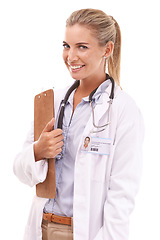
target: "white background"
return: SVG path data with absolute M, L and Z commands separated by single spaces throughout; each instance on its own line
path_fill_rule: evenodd
M 159 65 L 160 43 L 159 22 L 160 22 L 158 1 L 136 0 L 132 1 L 128 0 L 93 1 L 89 0 L 73 1 L 64 1 L 60 0 L 56 1 L 26 0 L 1 0 L 0 6 L 0 114 L 1 162 L 0 187 L 1 192 L 0 209 L 0 217 L 1 235 L 5 239 L 9 239 L 22 240 L 24 230 L 33 196 L 36 190 L 20 183 L 13 173 L 12 167 L 15 156 L 20 150 L 30 127 L 30 123 L 33 118 L 33 103 L 34 95 L 41 91 L 51 87 L 60 88 L 71 83 L 71 79 L 66 69 L 62 60 L 62 44 L 64 31 L 65 21 L 72 11 L 82 8 L 90 7 L 102 9 L 108 14 L 113 16 L 118 22 L 121 28 L 122 34 L 122 52 L 121 85 L 124 90 L 134 98 L 141 110 L 144 117 L 146 131 L 145 135 L 144 150 L 144 160 L 143 174 L 139 193 L 136 199 L 136 208 L 131 216 L 130 229 L 130 240 L 136 240 L 149 239 L 160 240 L 159 220 L 160 212 L 160 158 L 159 153 L 160 123 L 159 76 Z

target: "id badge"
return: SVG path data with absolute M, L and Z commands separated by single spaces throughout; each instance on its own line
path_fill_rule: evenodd
M 86 136 L 85 138 L 84 136 L 83 142 L 81 148 L 81 152 L 92 153 L 92 154 L 109 155 L 110 153 L 110 148 L 111 140 L 110 138 L 106 138 L 94 137 Z

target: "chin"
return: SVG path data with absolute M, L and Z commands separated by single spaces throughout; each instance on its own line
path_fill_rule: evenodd
M 70 75 L 74 80 L 78 80 L 82 79 L 82 76 L 79 74 L 71 73 L 69 70 Z
M 73 77 L 71 73 L 71 77 L 75 80 L 80 80 L 81 78 L 74 76 Z

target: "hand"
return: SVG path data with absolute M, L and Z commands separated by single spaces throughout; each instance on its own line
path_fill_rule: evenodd
M 63 141 L 63 134 L 62 136 L 63 131 L 60 129 L 53 130 L 53 127 L 55 123 L 55 119 L 53 118 L 50 122 L 49 121 L 43 130 L 39 138 L 34 144 L 34 149 L 35 161 L 36 161 L 44 159 L 48 159 L 53 158 L 57 155 L 62 151 Z

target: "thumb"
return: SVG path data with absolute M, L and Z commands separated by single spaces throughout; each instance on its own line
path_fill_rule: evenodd
M 55 118 L 52 118 L 51 121 L 48 122 L 42 132 L 48 132 L 52 131 L 55 123 Z

